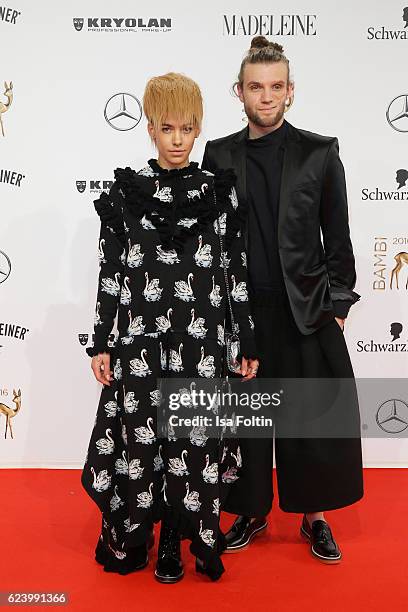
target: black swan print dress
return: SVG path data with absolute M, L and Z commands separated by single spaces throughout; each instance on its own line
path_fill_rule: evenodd
M 223 572 L 220 554 L 226 545 L 219 527 L 219 514 L 229 486 L 238 478 L 242 462 L 238 441 L 232 438 L 216 439 L 206 436 L 205 427 L 193 427 L 188 438 L 178 438 L 169 427 L 167 438 L 159 438 L 156 429 L 157 411 L 161 398 L 157 383 L 159 377 L 210 378 L 222 376 L 223 335 L 229 317 L 223 266 L 229 275 L 231 302 L 239 329 L 242 355 L 255 358 L 254 332 L 248 301 L 246 259 L 242 231 L 247 209 L 237 199 L 234 174 L 232 170 L 217 171 L 216 175 L 201 170 L 195 161 L 181 169 L 162 169 L 154 159 L 138 172 L 128 167 L 115 169 L 115 180 L 110 190 L 94 202 L 101 224 L 99 243 L 100 270 L 94 324 L 94 345 L 86 351 L 91 356 L 104 352 L 110 353 L 114 378 L 109 385 L 103 386 L 81 480 L 83 486 L 102 512 L 102 527 L 97 549 L 106 568 L 123 573 L 131 571 L 131 548 L 148 541 L 152 524 L 165 517 L 185 537 L 191 540 L 190 551 L 205 562 L 211 572 Z M 116 315 L 118 335 L 116 343 L 108 342 Z M 223 235 L 224 255 L 222 259 L 218 231 Z

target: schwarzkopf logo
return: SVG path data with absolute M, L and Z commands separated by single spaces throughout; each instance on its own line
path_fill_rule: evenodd
M 113 180 L 89 180 L 89 191 L 92 193 L 100 193 L 103 191 L 109 191 L 113 183 Z M 86 187 L 87 181 L 83 180 L 76 180 L 76 186 L 79 193 L 84 193 Z
M 317 15 L 311 14 L 281 14 L 259 15 L 227 15 L 223 14 L 223 35 L 232 36 L 254 36 L 258 35 L 271 36 L 315 36 Z
M 387 110 L 386 115 L 387 120 L 390 126 L 397 131 L 402 132 L 408 132 L 408 94 L 403 94 L 394 98 L 390 103 Z
M 377 411 L 376 418 L 377 425 L 385 432 L 395 434 L 400 433 L 408 428 L 408 404 L 404 401 L 400 399 L 390 399 L 381 404 Z
M 392 322 L 390 325 L 389 332 L 391 340 L 384 342 L 377 342 L 372 339 L 361 340 L 357 341 L 357 352 L 374 353 L 385 353 L 389 352 L 396 353 L 408 353 L 408 342 L 398 342 L 404 329 L 402 323 L 398 322 Z
M 408 40 L 408 5 L 402 9 L 402 20 L 404 24 L 402 29 L 387 30 L 384 26 L 379 27 L 369 27 L 367 31 L 367 40 L 395 40 L 399 39 L 402 40 Z
M 139 17 L 129 17 L 125 18 L 121 17 L 108 18 L 102 17 L 88 17 L 86 20 L 88 31 L 105 31 L 118 32 L 127 31 L 164 32 L 172 30 L 172 18 L 156 17 L 143 18 Z M 75 30 L 82 31 L 86 19 L 77 17 L 72 19 Z
M 402 201 L 408 201 L 408 170 L 401 168 L 396 171 L 395 178 L 397 185 L 397 189 L 392 191 L 380 190 L 378 186 L 374 189 L 366 188 L 362 188 L 362 200 L 365 201 L 369 200 L 372 201 L 387 201 L 391 200 Z

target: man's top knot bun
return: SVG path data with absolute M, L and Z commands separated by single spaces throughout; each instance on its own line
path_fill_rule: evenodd
M 264 36 L 257 36 L 252 39 L 250 50 L 257 49 L 268 48 L 281 53 L 284 51 L 283 46 L 277 43 L 271 42 Z

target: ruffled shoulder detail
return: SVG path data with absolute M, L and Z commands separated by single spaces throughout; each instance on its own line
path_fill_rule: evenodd
M 112 230 L 123 245 L 125 242 L 125 235 L 122 204 L 120 199 L 122 199 L 118 192 L 118 186 L 114 183 L 109 192 L 110 193 L 103 192 L 94 202 L 94 206 L 97 213 L 100 218 L 102 223 Z

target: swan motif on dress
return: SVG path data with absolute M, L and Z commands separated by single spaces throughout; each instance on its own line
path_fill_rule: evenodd
M 92 487 L 98 492 L 102 492 L 108 489 L 111 485 L 111 477 L 106 469 L 99 471 L 97 476 L 93 467 L 90 467 L 91 471 L 93 475 L 93 480 Z
M 204 327 L 205 323 L 205 319 L 201 317 L 197 317 L 195 320 L 195 309 L 191 307 L 191 320 L 187 328 L 188 333 L 192 336 L 197 339 L 201 339 L 205 337 L 207 333 L 208 329 Z
M 148 417 L 146 424 L 148 426 L 142 426 L 134 428 L 134 432 L 135 436 L 137 442 L 144 444 L 152 444 L 156 439 L 154 430 L 151 427 L 151 423 L 153 423 L 153 417 Z
M 223 325 L 219 324 L 217 324 L 217 343 L 222 346 L 224 345 L 225 341 L 225 331 Z
M 224 212 L 213 222 L 214 230 L 217 235 L 225 235 L 226 231 L 227 214 Z
M 197 223 L 198 219 L 197 217 L 183 217 L 185 218 L 181 218 L 176 224 L 184 227 L 189 228 L 196 223 Z
M 125 392 L 125 388 L 123 386 L 124 394 L 124 409 L 127 414 L 132 414 L 138 410 L 139 399 L 135 400 L 135 393 L 136 392 L 132 391 Z
M 208 378 L 214 377 L 215 373 L 214 356 L 210 355 L 204 356 L 204 346 L 201 346 L 201 358 L 196 367 L 200 376 Z
M 161 368 L 162 370 L 166 370 L 167 368 L 167 363 L 166 352 L 163 348 L 162 342 L 159 342 L 160 352 L 160 358 Z
M 164 502 L 169 506 L 166 492 L 167 488 L 167 484 L 166 475 L 164 472 L 162 476 L 163 481 L 163 485 L 161 489 L 161 492 L 163 495 Z
M 96 308 L 94 318 L 94 325 L 96 326 L 103 323 L 102 322 L 102 321 L 99 313 L 101 304 L 100 304 L 99 300 L 96 305 Z
M 228 468 L 222 475 L 222 482 L 230 484 L 234 482 L 238 479 L 237 471 L 237 467 L 228 467 Z
M 111 400 L 107 402 L 104 406 L 105 412 L 107 417 L 115 417 L 119 409 L 117 402 L 118 391 L 115 391 L 115 400 Z
M 243 267 L 247 267 L 247 256 L 246 252 L 241 252 L 241 257 L 242 265 Z
M 106 438 L 101 438 L 97 440 L 95 444 L 98 450 L 98 454 L 103 454 L 105 455 L 114 453 L 114 441 L 111 436 L 112 430 L 109 428 L 105 430 Z
M 163 289 L 159 285 L 159 278 L 153 278 L 150 282 L 147 270 L 145 273 L 146 283 L 143 292 L 144 298 L 145 296 L 146 301 L 156 301 L 160 300 Z
M 120 261 L 123 267 L 125 265 L 126 259 L 126 249 L 124 248 L 120 256 Z
M 127 329 L 128 337 L 132 337 L 138 335 L 142 335 L 145 328 L 145 324 L 143 324 L 143 319 L 142 315 L 135 316 L 132 320 L 131 312 L 129 309 L 128 314 L 129 320 L 129 324 Z M 122 340 L 123 342 L 123 337 Z
M 198 246 L 197 250 L 194 255 L 194 259 L 196 263 L 199 267 L 210 267 L 212 263 L 213 257 L 211 253 L 211 245 L 207 243 L 203 245 L 202 242 L 202 235 L 199 235 L 198 240 Z
M 144 469 L 145 468 L 140 466 L 140 459 L 136 458 L 130 461 L 129 466 L 129 478 L 132 480 L 140 479 L 141 478 L 143 474 Z
M 120 272 L 116 272 L 114 277 L 115 281 L 108 277 L 102 279 L 101 284 L 101 290 L 109 294 L 114 296 L 118 296 L 121 288 L 119 282 L 120 276 Z
M 173 442 L 177 440 L 176 436 L 175 435 L 175 431 L 173 426 L 170 421 L 168 421 L 167 428 L 167 437 L 168 441 Z
M 186 482 L 186 494 L 183 500 L 184 505 L 188 510 L 196 512 L 200 510 L 201 504 L 199 500 L 199 493 L 196 491 L 190 491 L 190 486 L 188 482 Z
M 220 463 L 223 463 L 227 454 L 228 450 L 228 446 L 224 446 L 223 451 L 222 457 Z
M 192 290 L 191 281 L 194 277 L 194 273 L 189 273 L 187 278 L 187 282 L 183 280 L 175 281 L 174 287 L 175 291 L 174 292 L 174 296 L 186 302 L 191 301 L 195 301 L 195 297 Z
M 152 493 L 153 483 L 152 481 L 149 486 L 149 490 L 138 494 L 137 497 L 138 502 L 136 506 L 144 508 L 149 508 L 153 503 L 153 497 Z
M 169 308 L 167 312 L 167 316 L 163 315 L 156 317 L 156 327 L 158 331 L 165 333 L 171 326 L 170 315 L 173 311 L 173 309 Z
M 195 445 L 196 446 L 201 447 L 205 446 L 208 439 L 208 436 L 205 435 L 206 428 L 203 426 L 194 426 L 191 431 L 189 436 L 191 444 Z
M 194 408 L 195 406 L 192 396 L 193 389 L 195 389 L 196 385 L 196 384 L 193 380 L 190 384 L 190 389 L 186 388 L 181 388 L 177 391 L 179 391 L 180 402 L 181 400 L 182 402 L 183 407 L 188 408 Z
M 156 245 L 156 260 L 168 265 L 172 265 L 180 262 L 176 249 L 170 249 L 166 250 L 160 245 Z
M 131 302 L 131 292 L 128 284 L 130 280 L 128 276 L 125 276 L 121 290 L 120 301 L 121 305 L 129 305 Z
M 228 269 L 231 259 L 227 257 L 227 252 L 224 251 L 220 256 L 220 267 L 223 268 Z
M 206 465 L 202 471 L 202 475 L 205 482 L 212 484 L 216 484 L 218 481 L 218 465 L 215 461 L 211 464 L 209 464 L 209 454 L 206 454 Z
M 231 279 L 233 283 L 233 286 L 230 293 L 231 297 L 237 302 L 241 302 L 248 301 L 248 295 L 245 281 L 242 281 L 236 284 L 235 274 L 231 274 Z
M 182 476 L 189 475 L 188 469 L 185 460 L 185 456 L 187 456 L 188 452 L 185 448 L 181 454 L 181 458 L 178 457 L 174 458 L 170 458 L 168 461 L 168 472 L 169 472 L 176 476 Z
M 230 452 L 231 455 L 235 460 L 238 468 L 242 467 L 242 457 L 240 447 L 239 445 L 237 448 L 237 452 L 236 456 L 234 453 Z
M 125 503 L 123 501 L 117 493 L 118 485 L 115 485 L 114 490 L 114 494 L 110 500 L 110 507 L 111 511 L 114 511 L 118 509 Z
M 159 180 L 156 180 L 155 183 L 156 187 L 156 191 L 153 195 L 153 197 L 157 198 L 161 201 L 163 202 L 170 203 L 173 201 L 173 197 L 171 193 L 171 187 L 166 186 L 160 189 L 160 185 Z
M 187 192 L 187 196 L 189 200 L 194 200 L 194 198 L 201 198 L 201 193 L 205 193 L 208 187 L 208 183 L 203 183 L 201 186 L 201 190 L 194 189 L 192 190 L 188 190 Z
M 155 389 L 155 390 L 149 392 L 151 403 L 151 405 L 156 407 L 160 406 L 162 398 L 162 395 L 159 389 Z
M 200 527 L 199 534 L 203 542 L 207 545 L 211 547 L 213 547 L 215 543 L 215 539 L 211 536 L 213 536 L 213 530 L 207 529 L 203 529 L 203 522 L 204 521 L 200 520 Z
M 145 213 L 141 219 L 140 218 L 140 223 L 145 230 L 152 230 L 156 229 L 156 227 L 150 220 L 146 218 L 146 214 Z
M 248 315 L 249 324 L 252 331 L 253 329 L 254 331 L 255 324 L 254 326 L 254 322 L 251 315 Z
M 115 362 L 113 370 L 114 377 L 117 381 L 118 380 L 122 379 L 122 371 L 121 362 L 119 358 L 117 358 Z
M 115 472 L 118 474 L 124 475 L 128 475 L 129 469 L 129 467 L 127 459 L 127 455 L 125 450 L 123 450 L 122 453 L 122 458 L 118 458 L 115 462 Z
M 133 531 L 140 526 L 140 523 L 135 523 L 131 524 L 130 521 L 130 517 L 128 517 L 128 518 L 124 520 L 124 524 L 126 532 L 131 532 Z
M 99 242 L 98 251 L 98 256 L 99 264 L 105 263 L 108 261 L 105 259 L 105 255 L 103 249 L 103 248 L 105 244 L 105 239 L 102 238 Z
M 237 193 L 235 187 L 232 187 L 231 191 L 229 195 L 230 200 L 234 210 L 238 207 L 238 200 Z
M 212 306 L 216 307 L 220 307 L 222 299 L 222 297 L 220 294 L 220 285 L 216 284 L 215 283 L 215 277 L 213 274 L 212 279 L 212 290 L 209 295 L 209 299 Z
M 181 354 L 183 347 L 183 343 L 180 343 L 178 350 L 177 352 L 175 349 L 170 349 L 169 362 L 169 370 L 171 370 L 177 372 L 184 370 Z
M 151 177 L 155 176 L 155 174 L 151 167 L 148 165 L 137 172 L 138 175 L 146 177 Z
M 130 268 L 134 268 L 139 267 L 143 264 L 144 253 L 141 252 L 141 246 L 139 243 L 132 245 L 130 239 L 128 239 L 129 249 L 127 259 L 127 264 Z
M 158 452 L 158 454 L 154 457 L 153 461 L 154 465 L 154 471 L 159 471 L 163 469 L 164 469 L 164 463 L 161 455 L 162 445 L 159 445 Z
M 131 359 L 129 363 L 130 367 L 130 373 L 136 376 L 141 377 L 145 377 L 152 373 L 147 362 L 146 363 L 145 355 L 148 349 L 144 348 L 141 351 L 141 355 L 140 359 L 136 358 Z
M 127 438 L 127 434 L 126 425 L 124 424 L 122 424 L 122 430 L 121 432 L 123 441 L 125 446 L 127 446 L 128 442 Z
M 220 508 L 220 502 L 219 498 L 215 498 L 213 501 L 213 508 L 212 513 L 216 514 L 215 515 L 219 516 Z

